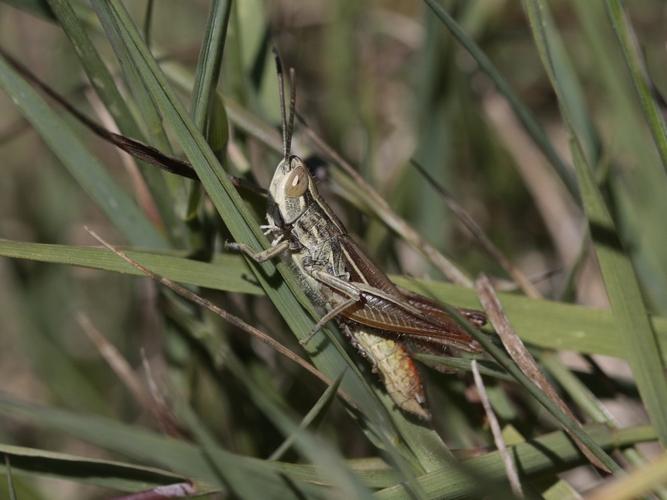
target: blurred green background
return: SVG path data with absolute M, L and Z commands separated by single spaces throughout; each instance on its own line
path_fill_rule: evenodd
M 610 307 L 590 238 L 570 153 L 569 134 L 521 2 L 501 0 L 455 0 L 439 2 L 486 55 L 541 130 L 531 135 L 488 75 L 425 3 L 413 1 L 280 1 L 240 0 L 232 3 L 218 88 L 224 99 L 213 99 L 207 110 L 206 137 L 228 172 L 266 188 L 279 157 L 261 138 L 264 133 L 275 134 L 280 120 L 272 47 L 277 47 L 286 66 L 295 68 L 298 112 L 420 235 L 472 277 L 488 273 L 499 290 L 521 294 L 501 264 L 486 253 L 415 166 L 415 160 L 466 210 L 543 298 L 595 307 Z M 25 249 L 24 259 L 0 259 L 0 391 L 5 397 L 63 408 L 79 415 L 96 414 L 158 430 L 155 419 L 140 407 L 83 331 L 82 324 L 99 331 L 116 348 L 145 383 L 144 363 L 167 400 L 186 400 L 224 449 L 265 459 L 282 441 L 281 432 L 247 395 L 226 364 L 210 354 L 230 350 L 242 362 L 248 376 L 300 416 L 307 413 L 323 390 L 321 383 L 224 322 L 161 290 L 148 279 L 32 260 Z M 573 111 L 573 125 L 640 282 L 647 312 L 667 317 L 667 188 L 664 169 L 603 1 L 550 1 L 547 19 L 560 82 Z M 141 175 L 131 160 L 90 133 L 53 101 L 47 101 L 157 229 L 158 237 L 128 238 L 73 176 L 20 113 L 7 93 L 0 91 L 0 239 L 66 245 L 97 245 L 83 228 L 88 225 L 113 244 L 208 260 L 230 236 L 211 204 L 192 194 L 194 183 L 166 174 Z M 0 3 L 0 45 L 89 117 L 111 129 L 113 120 L 93 89 L 66 34 L 49 11 L 47 2 L 14 0 Z M 293 150 L 315 165 L 320 188 L 350 230 L 387 272 L 444 281 L 442 271 L 384 224 L 359 186 L 331 165 L 330 158 L 310 140 L 306 128 L 297 124 Z M 186 109 L 191 110 L 191 88 L 211 8 L 211 1 L 159 0 L 147 11 L 147 1 L 124 2 L 139 29 L 149 33 L 150 47 Z M 451 448 L 479 449 L 492 443 L 481 407 L 469 401 L 469 376 L 445 377 L 430 371 L 427 378 L 439 411 L 434 424 Z M 115 80 L 147 143 L 183 158 L 174 125 L 165 118 L 162 131 L 151 128 L 150 106 L 121 70 L 108 38 L 87 2 L 70 2 Z M 571 355 L 561 360 L 617 411 L 615 418 L 627 425 L 647 422 L 639 397 L 622 361 Z M 658 91 L 667 89 L 665 57 L 666 4 L 658 0 L 635 0 L 624 3 L 648 72 Z M 94 457 L 118 456 L 28 421 L 1 419 L 0 442 Z M 206 296 L 297 351 L 302 351 L 269 300 L 253 295 L 207 290 Z M 340 403 L 333 403 L 318 420 L 317 432 L 349 459 L 376 456 L 376 448 Z M 529 397 L 499 383 L 492 383 L 494 406 L 504 423 L 518 428 L 527 439 L 554 427 Z M 105 498 L 110 490 L 51 478 L 35 482 L 20 476 L 21 498 Z M 561 349 L 587 354 L 623 352 L 622 346 L 593 349 L 564 344 Z M 571 482 L 583 491 L 599 480 L 588 473 Z M 264 201 L 241 190 L 259 220 Z M 529 487 L 542 493 L 548 489 L 536 481 Z M 577 406 L 576 414 L 586 420 L 591 416 Z M 555 347 L 553 338 L 537 346 Z M 550 486 L 559 480 L 552 469 Z

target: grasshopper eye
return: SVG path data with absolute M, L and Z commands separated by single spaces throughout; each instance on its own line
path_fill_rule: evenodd
M 287 179 L 285 193 L 287 197 L 294 198 L 298 197 L 304 194 L 308 187 L 309 179 L 308 173 L 303 166 L 299 166 L 292 171 Z

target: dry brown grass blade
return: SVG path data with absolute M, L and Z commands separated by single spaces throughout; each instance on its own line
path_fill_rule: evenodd
M 526 376 L 530 378 L 563 412 L 576 422 L 581 425 L 570 409 L 560 397 L 541 371 L 535 360 L 511 326 L 507 317 L 489 279 L 482 274 L 476 281 L 475 285 L 478 296 L 490 322 L 496 331 L 509 355 Z M 603 471 L 610 472 L 608 468 L 582 443 L 571 433 L 569 433 L 581 451 L 591 463 Z
M 506 471 L 507 477 L 513 492 L 518 498 L 523 498 L 524 496 L 515 463 L 506 446 L 499 423 L 490 403 L 476 360 L 472 360 L 471 365 L 474 381 L 489 423 L 496 446 L 504 465 Z
M 515 164 L 543 220 L 561 260 L 568 266 L 576 259 L 578 246 L 583 236 L 583 225 L 581 213 L 560 180 L 553 173 L 543 156 L 517 120 L 507 102 L 496 93 L 490 93 L 484 97 L 483 108 L 489 121 L 501 140 L 515 160 Z
M 110 143 L 135 158 L 148 164 L 162 169 L 170 173 L 194 180 L 199 180 L 195 171 L 187 161 L 168 155 L 153 147 L 132 138 L 111 131 L 95 122 L 77 109 L 66 99 L 10 55 L 0 48 L 0 55 L 6 59 L 17 72 L 55 101 L 93 133 L 105 141 Z M 229 179 L 236 187 L 266 197 L 266 191 L 240 178 L 230 175 Z
M 471 279 L 450 260 L 434 247 L 422 238 L 417 231 L 394 211 L 381 195 L 359 174 L 351 164 L 347 161 L 306 123 L 298 112 L 297 117 L 304 128 L 306 134 L 317 148 L 331 160 L 342 168 L 367 195 L 370 207 L 374 210 L 377 216 L 389 227 L 398 234 L 409 244 L 423 255 L 446 277 L 452 282 L 470 288 L 473 284 Z
M 510 259 L 494 244 L 481 227 L 461 204 L 416 161 L 411 159 L 412 165 L 416 168 L 434 189 L 441 195 L 447 206 L 462 224 L 478 242 L 484 251 L 486 251 L 508 274 L 525 294 L 532 298 L 541 298 L 542 295 L 524 273 L 512 263 Z
M 254 337 L 280 354 L 301 366 L 328 386 L 333 383 L 330 379 L 301 357 L 290 350 L 265 333 L 206 299 L 196 294 L 184 287 L 168 279 L 156 274 L 107 242 L 95 232 L 86 227 L 86 231 L 101 244 L 108 249 L 144 274 L 165 286 L 181 296 L 209 310 L 231 324 Z M 357 407 L 348 395 L 339 389 L 338 393 L 351 407 Z
M 127 173 L 138 204 L 156 226 L 162 229 L 164 228 L 164 222 L 161 218 L 159 211 L 151 193 L 135 161 L 133 156 L 122 150 L 120 152 L 120 159 Z M 95 92 L 88 87 L 85 92 L 86 97 L 92 108 L 99 118 L 102 125 L 111 133 L 120 135 L 116 125 L 111 115 Z
M 118 350 L 106 338 L 94 325 L 90 319 L 85 313 L 79 312 L 77 316 L 77 321 L 82 330 L 96 347 L 99 353 L 119 379 L 123 382 L 138 404 L 144 411 L 155 418 L 164 433 L 173 437 L 182 437 L 183 433 L 171 411 L 164 402 L 152 398 L 148 390 L 136 375 L 131 366 Z

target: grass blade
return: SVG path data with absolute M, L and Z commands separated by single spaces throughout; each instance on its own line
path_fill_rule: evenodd
M 201 448 L 187 442 L 165 437 L 135 426 L 126 425 L 117 421 L 96 416 L 71 413 L 53 408 L 35 406 L 0 396 L 0 414 L 30 420 L 42 427 L 64 432 L 105 449 L 170 469 L 176 473 L 197 481 L 213 484 L 217 481 L 218 476 L 202 453 Z M 225 463 L 228 477 L 235 476 L 239 481 L 254 482 L 265 491 L 272 491 L 287 498 L 293 498 L 296 493 L 292 487 L 316 498 L 322 496 L 322 488 L 303 483 L 303 476 L 295 478 L 291 485 L 285 483 L 282 473 L 290 475 L 289 468 L 283 464 L 269 463 L 265 461 L 237 455 L 224 450 L 216 450 L 216 460 Z M 317 478 L 312 473 L 310 479 Z
M 578 181 L 586 214 L 613 315 L 617 325 L 618 343 L 626 346 L 628 359 L 642 399 L 660 440 L 663 445 L 667 444 L 667 379 L 664 374 L 664 365 L 659 354 L 659 346 L 642 297 L 642 293 L 631 262 L 627 256 L 617 236 L 615 225 L 593 176 L 591 167 L 587 163 L 580 143 L 572 126 L 572 111 L 558 78 L 559 68 L 553 65 L 556 61 L 551 57 L 551 48 L 543 14 L 545 8 L 543 0 L 524 0 L 524 7 L 528 15 L 539 52 L 557 95 L 565 121 L 572 135 L 571 146 Z
M 19 472 L 38 475 L 42 475 L 92 484 L 121 491 L 139 491 L 157 486 L 183 481 L 184 477 L 160 469 L 145 467 L 123 462 L 96 459 L 38 449 L 15 446 L 7 444 L 0 444 L 0 453 L 11 459 L 12 469 Z
M 496 67 L 476 43 L 468 36 L 454 19 L 442 6 L 437 0 L 423 0 L 451 33 L 471 55 L 480 67 L 494 83 L 500 93 L 506 98 L 522 124 L 555 169 L 558 175 L 574 197 L 578 198 L 578 188 L 569 168 L 559 155 L 547 137 L 545 132 L 528 109 L 514 92 L 509 84 L 502 76 Z
M 566 469 L 576 463 L 581 463 L 585 460 L 575 445 L 561 432 L 554 432 L 508 448 L 514 457 L 521 478 L 539 474 L 547 470 L 554 472 Z M 469 477 L 459 466 L 450 464 L 436 471 L 420 476 L 417 481 L 428 498 L 449 499 L 468 498 L 479 486 L 474 478 Z M 603 426 L 594 425 L 583 428 L 591 437 L 604 448 L 610 450 L 630 446 L 640 442 L 655 440 L 655 432 L 649 427 L 635 427 L 613 432 Z M 463 460 L 464 466 L 484 471 L 488 480 L 499 480 L 505 477 L 505 469 L 498 452 L 494 451 L 479 457 Z M 384 500 L 396 500 L 405 498 L 405 491 L 402 485 L 397 484 L 376 493 L 376 498 Z
M 195 76 L 195 82 L 193 92 L 193 121 L 199 130 L 204 130 L 208 111 L 211 100 L 219 79 L 222 60 L 231 8 L 232 0 L 214 0 L 209 17 L 209 21 L 203 41 Z
M 656 146 L 661 158 L 663 167 L 667 173 L 667 127 L 662 113 L 651 91 L 650 80 L 643 62 L 643 58 L 636 37 L 629 20 L 619 0 L 606 0 L 607 11 L 615 33 L 624 55 L 625 61 L 631 74 L 633 83 L 637 93 Z
M 590 500 L 629 500 L 642 497 L 649 494 L 652 489 L 664 485 L 667 480 L 667 453 L 663 453 L 659 458 L 650 464 L 643 467 L 622 478 L 607 484 L 595 491 L 587 497 Z
M 628 354 L 624 346 L 617 343 L 610 332 L 621 333 L 610 311 L 551 301 L 530 299 L 510 293 L 498 293 L 502 304 L 519 336 L 525 341 L 533 345 L 545 348 L 611 356 L 625 359 Z M 128 256 L 162 276 L 177 282 L 218 290 L 260 295 L 263 291 L 250 275 L 250 271 L 242 257 L 235 255 L 217 255 L 211 264 L 187 259 L 176 254 L 168 255 L 137 251 L 127 251 Z M 80 266 L 140 276 L 141 272 L 104 249 L 92 247 L 82 247 L 20 242 L 0 239 L 0 256 Z M 457 306 L 470 308 L 479 307 L 478 297 L 470 289 L 442 282 L 392 276 L 394 282 L 405 288 Z M 667 360 L 667 318 L 654 316 L 651 320 L 658 337 L 661 357 Z
M 140 141 L 144 140 L 143 134 L 135 120 L 125 100 L 119 91 L 112 75 L 102 60 L 70 2 L 63 0 L 47 0 L 58 21 L 70 40 L 88 77 L 91 84 L 123 134 Z M 151 167 L 140 162 L 141 172 L 155 200 L 165 227 L 174 237 L 178 232 L 179 222 L 175 215 L 165 180 L 162 174 Z
M 322 416 L 334 399 L 338 388 L 342 379 L 342 373 L 323 393 L 318 400 L 304 417 L 300 423 L 298 428 L 286 438 L 276 450 L 269 456 L 268 460 L 279 460 L 286 451 L 293 445 L 295 438 L 295 433 L 307 428 L 317 419 Z
M 89 152 L 69 127 L 19 75 L 8 65 L 4 58 L 0 55 L 0 86 L 5 90 L 50 148 L 81 186 L 85 190 L 129 241 L 135 245 L 154 248 L 167 248 L 166 240 L 146 218 L 131 198 L 118 185 L 99 162 Z
M 17 497 L 14 485 L 12 472 L 9 455 L 6 453 L 4 453 L 4 458 L 5 472 L 7 479 L 7 484 L 9 496 L 10 500 L 16 500 Z

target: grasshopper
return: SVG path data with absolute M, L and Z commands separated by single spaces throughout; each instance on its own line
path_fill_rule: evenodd
M 290 100 L 289 119 L 286 110 L 284 80 L 281 65 L 277 58 L 282 124 L 282 159 L 277 166 L 270 185 L 267 213 L 268 225 L 262 227 L 273 239 L 270 249 L 258 252 L 244 244 L 228 243 L 228 248 L 243 252 L 258 263 L 279 256 L 285 258 L 299 277 L 307 295 L 324 314 L 303 343 L 307 342 L 324 324 L 334 319 L 356 349 L 372 363 L 374 371 L 378 372 L 390 397 L 400 409 L 426 420 L 431 419 L 420 375 L 410 354 L 417 352 L 445 352 L 451 349 L 479 353 L 480 347 L 437 303 L 423 296 L 399 289 L 350 236 L 339 219 L 320 195 L 315 183 L 302 159 L 290 152 L 296 102 L 293 70 L 290 71 Z M 478 327 L 486 323 L 483 312 L 462 309 L 461 314 Z

